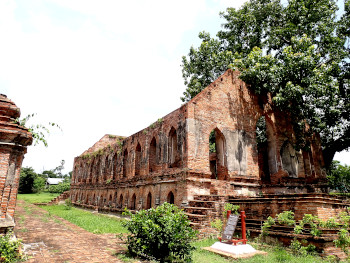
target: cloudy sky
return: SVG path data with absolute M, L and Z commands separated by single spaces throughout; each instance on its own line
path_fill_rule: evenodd
M 58 166 L 61 160 L 66 160 L 65 173 L 72 170 L 74 157 L 79 155 L 106 134 L 128 136 L 146 127 L 159 118 L 178 108 L 182 103 L 180 98 L 185 89 L 181 73 L 181 57 L 187 54 L 191 45 L 199 46 L 198 33 L 203 30 L 211 32 L 213 36 L 223 22 L 217 15 L 228 7 L 238 7 L 245 1 L 231 0 L 179 0 L 175 1 L 157 0 L 142 1 L 90 0 L 20 0 L 14 1 L 0 0 L 0 93 L 5 94 L 21 108 L 22 117 L 32 113 L 37 113 L 34 122 L 45 124 L 49 122 L 58 123 L 63 130 L 52 129 L 48 138 L 49 148 L 39 145 L 29 147 L 23 165 L 32 167 L 38 172 Z M 335 156 L 344 163 L 350 164 L 350 153 Z

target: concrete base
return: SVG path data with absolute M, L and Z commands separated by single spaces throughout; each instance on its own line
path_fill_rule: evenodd
M 201 248 L 212 252 L 213 252 L 222 256 L 233 258 L 248 258 L 258 254 L 266 255 L 268 253 L 266 252 L 256 250 L 251 246 L 247 244 L 245 245 L 232 245 L 219 242 L 216 242 L 210 247 Z

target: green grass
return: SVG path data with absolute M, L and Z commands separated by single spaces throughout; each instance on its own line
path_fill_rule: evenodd
M 43 192 L 41 193 L 23 194 L 18 194 L 17 198 L 19 199 L 17 200 L 23 200 L 30 203 L 47 203 L 59 195 L 60 194 L 54 193 Z
M 205 239 L 193 243 L 196 248 L 193 254 L 193 263 L 226 263 L 230 262 L 249 263 L 272 263 L 276 262 L 297 263 L 312 263 L 317 262 L 321 263 L 332 262 L 325 259 L 320 258 L 322 257 L 307 255 L 309 256 L 300 256 L 294 255 L 286 251 L 286 248 L 273 246 L 275 247 L 264 246 L 264 249 L 259 248 L 259 245 L 251 243 L 256 249 L 261 250 L 268 252 L 268 255 L 257 255 L 253 257 L 245 259 L 228 259 L 220 256 L 214 253 L 201 249 L 203 247 L 209 247 L 218 240 L 212 239 Z
M 91 212 L 80 209 L 73 207 L 69 209 L 64 205 L 54 205 L 52 206 L 42 206 L 42 208 L 48 211 L 51 215 L 55 215 L 65 219 L 78 226 L 90 232 L 98 234 L 107 233 L 127 233 L 127 230 L 123 227 L 121 223 L 121 219 L 100 214 L 92 214 Z

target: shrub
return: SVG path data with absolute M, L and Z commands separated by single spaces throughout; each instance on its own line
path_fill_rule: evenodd
M 19 250 L 20 245 L 20 241 L 12 238 L 12 232 L 10 232 L 5 235 L 0 236 L 0 262 L 17 262 L 22 259 L 22 255 Z
M 156 208 L 152 208 L 147 210 L 142 210 L 133 215 L 129 212 L 123 213 L 131 216 L 131 220 L 125 220 L 124 225 L 131 233 L 128 237 L 127 242 L 129 253 L 134 256 L 137 256 L 151 260 L 157 260 L 161 262 L 170 262 L 174 261 L 179 262 L 191 262 L 191 254 L 195 247 L 190 243 L 196 237 L 196 232 L 190 226 L 190 222 L 184 212 L 174 205 L 168 203 L 164 203 Z
M 53 185 L 49 186 L 48 192 L 49 191 L 51 193 L 60 193 L 60 194 L 66 191 L 69 191 L 70 189 L 70 183 L 68 182 L 62 182 L 57 185 Z

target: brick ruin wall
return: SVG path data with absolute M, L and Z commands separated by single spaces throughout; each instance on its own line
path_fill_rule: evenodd
M 13 218 L 15 210 L 18 190 L 20 173 L 22 162 L 26 151 L 26 147 L 32 143 L 32 135 L 26 128 L 19 126 L 16 122 L 16 118 L 20 117 L 20 110 L 15 104 L 4 95 L 0 94 L 0 193 L 1 199 L 0 222 L 0 230 L 3 232 L 14 226 L 14 222 Z
M 174 203 L 179 206 L 185 206 L 198 195 L 257 196 L 263 193 L 303 193 L 319 191 L 325 191 L 323 162 L 319 139 L 316 135 L 310 142 L 311 152 L 295 151 L 292 146 L 296 140 L 288 115 L 274 110 L 269 97 L 258 96 L 251 91 L 244 82 L 238 79 L 238 72 L 228 71 L 220 77 L 188 103 L 157 121 L 145 129 L 129 137 L 106 135 L 91 148 L 75 158 L 72 181 L 71 198 L 74 203 L 87 206 L 109 207 L 119 209 L 126 207 L 136 210 L 157 205 L 166 201 Z M 257 123 L 260 118 L 264 118 L 267 140 L 264 150 L 258 150 L 256 136 Z M 215 135 L 216 153 L 209 153 L 209 136 L 213 130 Z

